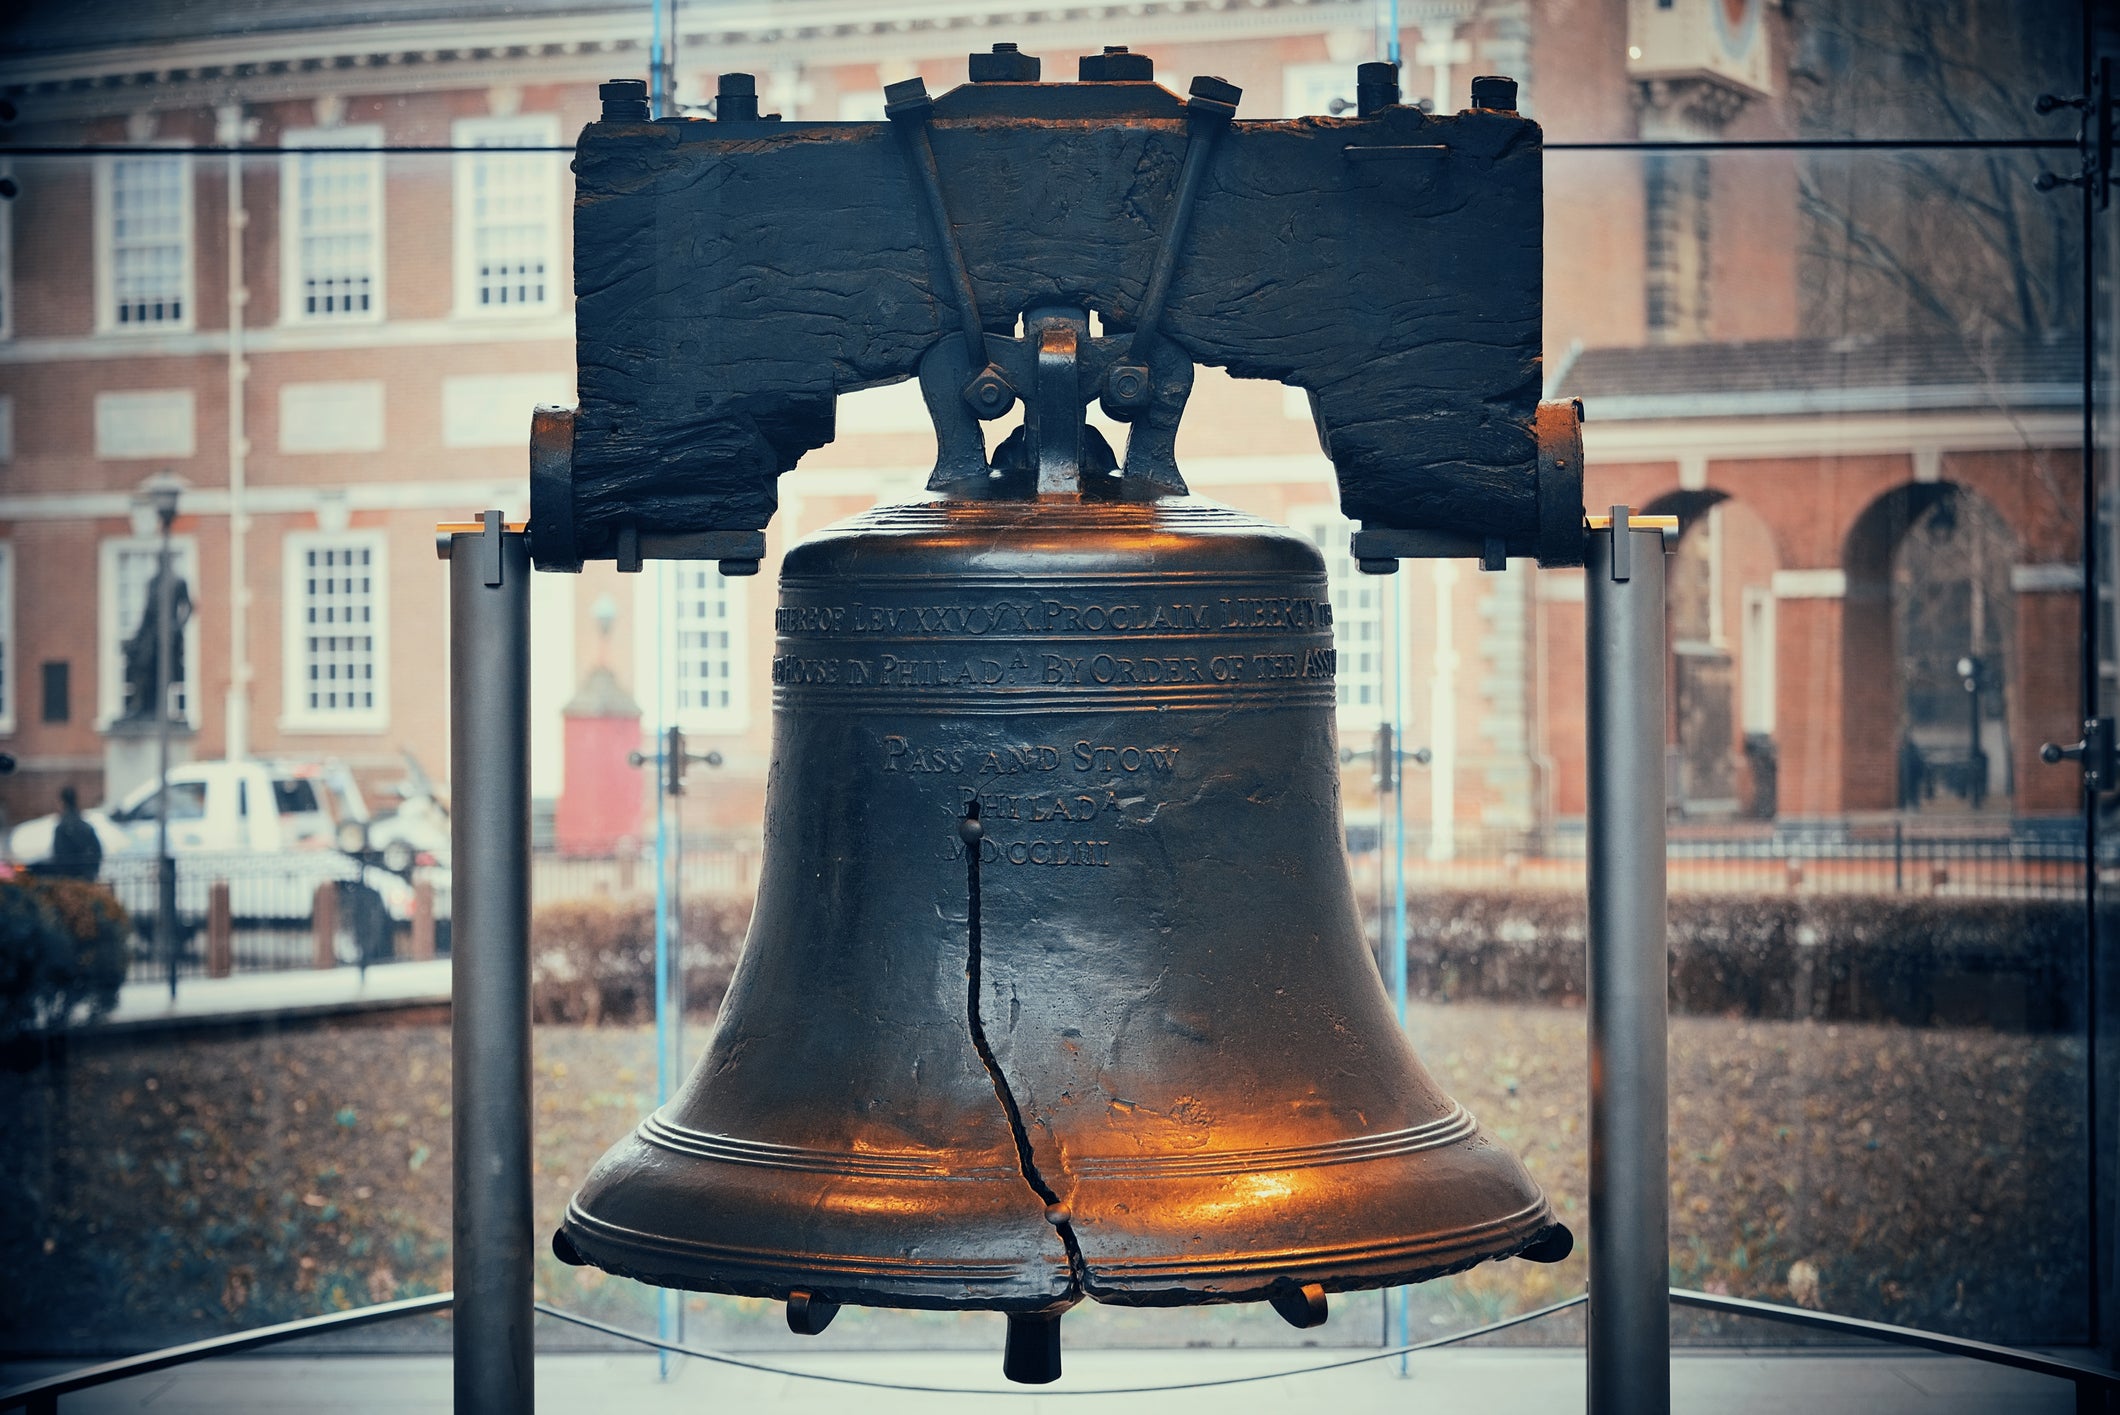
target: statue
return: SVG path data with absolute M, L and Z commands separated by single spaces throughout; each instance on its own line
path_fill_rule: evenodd
M 146 598 L 136 628 L 123 644 L 124 702 L 123 722 L 154 721 L 157 669 L 162 568 L 158 568 L 146 586 Z M 185 681 L 184 654 L 184 630 L 193 610 L 187 584 L 171 563 L 166 571 L 175 577 L 171 597 L 172 626 L 168 683 L 175 684 Z

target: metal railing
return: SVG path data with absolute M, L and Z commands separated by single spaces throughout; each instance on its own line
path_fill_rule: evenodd
M 536 1313 L 647 1347 L 786 1378 L 878 1389 L 1027 1398 L 1157 1393 L 1293 1378 L 1466 1343 L 1571 1310 L 1588 1302 L 1586 1293 L 1459 1332 L 1337 1360 L 1276 1371 L 1146 1388 L 1041 1389 L 1024 1391 L 986 1388 L 917 1386 L 779 1366 L 659 1339 L 538 1302 Z M 0 1392 L 0 1411 L 23 1410 L 32 1415 L 57 1415 L 60 1398 L 116 1382 L 297 1339 L 451 1309 L 453 1293 L 440 1293 L 293 1321 L 130 1356 L 25 1383 Z M 1998 1365 L 2070 1382 L 2076 1387 L 2078 1409 L 2094 1410 L 2120 1390 L 2120 1373 L 2065 1358 L 1905 1327 L 1769 1303 L 1674 1288 L 1669 1293 L 1673 1305 L 1818 1330 Z
M 1673 824 L 1666 851 L 1668 887 L 1672 894 L 1930 895 L 1943 897 L 2081 900 L 2084 888 L 2084 855 L 2079 825 L 2072 822 L 1952 830 L 1903 821 L 1738 825 Z M 1409 888 L 1424 891 L 1495 888 L 1582 891 L 1588 881 L 1581 833 L 1489 830 L 1459 831 L 1444 839 L 1409 828 L 1405 863 Z M 1375 825 L 1350 821 L 1347 834 L 1358 877 L 1373 880 L 1377 862 Z

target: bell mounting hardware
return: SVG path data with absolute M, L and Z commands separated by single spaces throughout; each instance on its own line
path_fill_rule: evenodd
M 644 119 L 638 99 L 614 94 L 576 147 L 577 410 L 542 409 L 533 432 L 532 553 L 540 569 L 577 570 L 586 560 L 719 559 L 732 574 L 753 569 L 777 501 L 777 478 L 834 436 L 838 396 L 917 377 L 938 436 L 932 490 L 960 497 L 1018 497 L 1078 484 L 1083 496 L 1140 499 L 1184 494 L 1173 445 L 1198 364 L 1305 389 L 1366 569 L 1389 570 L 1400 555 L 1530 556 L 1549 566 L 1583 561 L 1579 414 L 1572 404 L 1539 405 L 1542 289 L 1542 140 L 1507 79 L 1475 79 L 1472 109 L 1442 117 L 1400 104 L 1392 65 L 1361 65 L 1357 117 L 1238 120 L 1239 89 L 1215 77 L 1195 78 L 1184 99 L 1153 82 L 1150 58 L 1116 49 L 1081 60 L 1081 83 L 1040 83 L 1037 58 L 999 46 L 971 59 L 972 82 L 931 98 L 918 79 L 888 89 L 886 122 L 791 122 L 760 113 L 749 75 L 724 75 L 717 119 Z M 1092 402 L 1129 429 L 1117 454 L 1083 415 Z M 1023 429 L 989 449 L 982 426 L 1022 404 Z
M 1040 84 L 1036 59 L 1006 47 L 974 59 L 973 82 L 932 100 L 918 81 L 890 88 L 885 123 L 789 124 L 757 116 L 752 84 L 725 77 L 718 121 L 640 122 L 625 93 L 578 147 L 579 413 L 541 410 L 533 433 L 531 551 L 542 566 L 713 557 L 731 574 L 756 569 L 779 475 L 831 436 L 838 394 L 916 377 L 937 432 L 930 500 L 880 507 L 810 535 L 782 561 L 763 860 L 751 928 L 706 1055 L 678 1094 L 606 1153 L 572 1198 L 552 1242 L 558 1257 L 662 1285 L 782 1299 L 791 1328 L 814 1335 L 846 1304 L 1006 1312 L 1005 1374 L 1029 1383 L 1058 1377 L 1061 1314 L 1083 1299 L 1142 1306 L 1262 1301 L 1299 1328 L 1325 1321 L 1330 1293 L 1413 1283 L 1510 1256 L 1558 1262 L 1573 1244 L 1536 1182 L 1426 1071 L 1385 998 L 1350 888 L 1340 814 L 1332 605 L 1318 548 L 1285 528 L 1187 495 L 1174 447 L 1197 365 L 1306 388 L 1368 570 L 1412 554 L 1583 560 L 1579 438 L 1573 405 L 1538 404 L 1540 140 L 1506 80 L 1478 80 L 1473 110 L 1439 120 L 1398 104 L 1390 66 L 1363 66 L 1358 118 L 1239 122 L 1233 85 L 1203 77 L 1183 100 L 1153 83 L 1148 58 L 1117 49 L 1084 59 L 1080 84 Z M 1092 402 L 1129 429 L 1119 454 L 1085 418 Z M 1022 426 L 990 448 L 985 426 L 1020 404 Z

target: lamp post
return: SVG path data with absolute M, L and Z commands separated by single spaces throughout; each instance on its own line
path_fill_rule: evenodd
M 156 838 L 157 880 L 156 947 L 166 961 L 170 996 L 175 999 L 178 981 L 175 870 L 169 850 L 169 777 L 171 746 L 170 702 L 175 608 L 171 534 L 178 510 L 183 484 L 165 470 L 149 480 L 143 491 L 159 523 L 155 605 L 157 639 L 154 702 L 157 753 Z
M 1958 659 L 1956 666 L 1968 702 L 1969 728 L 1966 793 L 1970 804 L 1976 811 L 1983 806 L 1987 781 L 1987 764 L 1981 736 L 1981 700 L 1983 663 L 1980 657 L 1968 655 Z

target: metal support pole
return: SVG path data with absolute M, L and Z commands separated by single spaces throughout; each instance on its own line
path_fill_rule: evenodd
M 450 531 L 444 549 L 450 562 L 451 810 L 455 896 L 452 936 L 454 1191 L 454 1408 L 461 1415 L 515 1415 L 532 1410 L 533 1253 L 529 969 L 529 560 L 526 537 L 489 511 L 479 532 Z
M 173 1001 L 178 991 L 179 958 L 176 924 L 176 892 L 175 867 L 169 844 L 169 776 L 171 764 L 171 704 L 173 681 L 175 599 L 172 563 L 171 529 L 175 510 L 173 500 L 160 518 L 154 612 L 157 626 L 154 702 L 157 757 L 156 861 L 157 898 L 155 926 L 156 949 L 166 964 L 168 992 Z
M 1626 507 L 1614 507 L 1612 530 L 1592 530 L 1586 567 L 1588 778 L 1588 1018 L 1590 1085 L 1588 1404 L 1590 1415 L 1666 1415 L 1670 1409 L 1668 1260 L 1667 1001 L 1664 748 L 1665 700 L 1665 572 L 1662 531 L 1630 528 Z

